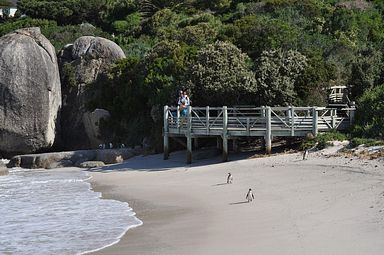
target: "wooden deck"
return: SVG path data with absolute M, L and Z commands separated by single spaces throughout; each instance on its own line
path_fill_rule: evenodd
M 164 159 L 168 159 L 169 155 L 169 137 L 187 137 L 187 163 L 192 163 L 192 139 L 196 139 L 199 137 L 221 137 L 223 142 L 222 146 L 223 150 L 223 159 L 225 162 L 228 158 L 228 139 L 235 139 L 239 137 L 263 137 L 265 140 L 266 152 L 271 153 L 272 137 L 304 137 L 311 132 L 315 136 L 320 132 L 325 132 L 333 130 L 337 130 L 341 131 L 346 130 L 350 127 L 354 119 L 355 108 L 336 109 L 319 107 L 233 107 L 189 107 L 186 116 L 181 116 L 178 108 L 174 107 L 164 106 Z

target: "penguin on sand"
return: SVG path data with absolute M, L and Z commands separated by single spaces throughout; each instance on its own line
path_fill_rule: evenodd
M 252 193 L 251 187 L 247 193 L 246 198 L 249 204 L 250 201 L 251 203 L 254 198 L 253 191 Z
M 309 153 L 308 149 L 306 149 L 303 154 L 303 160 L 306 160 L 308 156 L 308 152 Z
M 233 180 L 233 177 L 231 173 L 228 173 L 227 180 L 227 184 L 232 184 Z

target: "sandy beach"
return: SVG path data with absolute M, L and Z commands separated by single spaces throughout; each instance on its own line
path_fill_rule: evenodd
M 93 171 L 91 183 L 94 189 L 103 193 L 103 197 L 127 201 L 144 224 L 137 228 L 129 230 L 119 243 L 93 254 L 103 255 L 142 254 L 165 254 L 170 255 L 195 254 L 297 254 L 384 254 L 384 170 L 383 161 L 366 161 L 341 157 L 331 157 L 317 153 L 311 153 L 308 160 L 303 161 L 301 154 L 297 153 L 260 158 L 248 159 L 243 155 L 231 156 L 230 162 L 221 163 L 219 158 L 195 161 L 192 165 L 186 165 L 184 152 L 171 153 L 171 158 L 167 161 L 162 160 L 162 155 L 140 156 L 119 165 L 109 166 Z M 250 187 L 254 191 L 255 199 L 252 203 L 245 203 L 245 194 Z M 227 172 L 232 172 L 234 179 L 233 184 L 225 184 Z

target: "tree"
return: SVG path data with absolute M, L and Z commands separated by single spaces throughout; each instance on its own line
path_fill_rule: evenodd
M 118 32 L 127 35 L 133 35 L 138 34 L 141 30 L 141 24 L 142 20 L 141 16 L 137 11 L 126 16 L 124 20 L 117 20 L 112 23 L 113 28 Z
M 253 15 L 243 17 L 227 27 L 227 35 L 233 42 L 253 59 L 257 59 L 264 50 L 282 48 L 287 50 L 293 48 L 297 45 L 298 39 L 300 32 L 298 28 L 293 25 L 281 20 L 271 18 L 267 16 L 259 16 Z
M 358 105 L 356 117 L 356 123 L 354 129 L 354 133 L 359 136 L 377 138 L 383 139 L 384 137 L 384 84 L 377 87 L 370 91 L 366 91 L 363 95 L 358 101 Z
M 18 8 L 22 13 L 34 18 L 54 20 L 58 22 L 58 24 L 79 24 L 84 22 L 88 22 L 96 24 L 101 24 L 101 15 L 102 11 L 105 7 L 104 0 L 95 0 L 91 1 L 85 0 L 23 0 L 18 3 Z
M 178 41 L 172 41 L 164 40 L 155 45 L 146 55 L 144 61 L 145 70 L 144 81 L 144 85 L 148 92 L 149 98 L 148 105 L 161 107 L 166 104 L 175 104 L 175 99 L 177 95 L 177 90 L 185 86 L 184 83 L 185 79 L 184 76 L 189 65 L 190 59 L 193 52 L 187 45 L 179 43 Z
M 190 77 L 194 94 L 194 102 L 198 104 L 217 105 L 222 105 L 245 104 L 248 99 L 252 98 L 249 94 L 254 95 L 257 91 L 256 81 L 253 73 L 251 70 L 250 60 L 248 56 L 231 43 L 218 41 L 216 43 L 210 44 L 200 50 L 198 53 L 196 62 L 192 64 Z M 254 105 L 257 102 L 253 101 Z
M 380 84 L 382 81 L 382 76 L 383 60 L 381 51 L 370 48 L 359 50 L 357 57 L 353 62 L 351 68 L 351 74 L 350 79 L 348 85 L 351 86 L 352 98 L 353 100 L 359 97 L 366 91 L 373 89 L 376 84 Z
M 305 70 L 307 64 L 307 58 L 299 52 L 293 50 L 285 51 L 279 50 L 274 50 L 264 51 L 257 63 L 256 75 L 259 88 L 260 101 L 266 105 L 286 105 L 291 104 L 294 102 L 296 94 L 294 87 L 297 77 Z
M 12 5 L 11 4 L 8 0 L 0 0 L 0 8 L 8 7 Z
M 177 25 L 179 29 L 179 33 L 174 33 L 177 39 L 184 42 L 189 45 L 195 45 L 198 47 L 202 47 L 206 45 L 214 42 L 217 40 L 217 36 L 222 25 L 221 21 L 213 15 L 208 13 L 199 13 L 192 16 L 181 20 Z

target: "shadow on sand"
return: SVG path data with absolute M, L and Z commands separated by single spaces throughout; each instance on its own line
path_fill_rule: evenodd
M 186 164 L 186 151 L 176 151 L 178 152 L 173 152 L 168 160 L 163 160 L 163 155 L 159 154 L 144 156 L 137 156 L 130 159 L 122 163 L 118 164 L 110 165 L 102 167 L 90 169 L 87 171 L 94 172 L 106 172 L 104 173 L 115 171 L 164 171 L 176 168 L 185 168 L 185 170 L 190 169 L 196 167 L 214 164 L 218 164 L 222 163 L 220 155 L 209 159 L 194 160 L 192 164 Z M 251 155 L 248 153 L 243 153 L 234 155 L 229 159 L 234 160 L 239 160 L 248 158 Z
M 216 184 L 211 186 L 217 186 L 228 185 L 228 183 L 220 183 Z
M 243 202 L 229 203 L 229 205 L 236 205 L 250 203 L 246 201 L 241 201 Z

